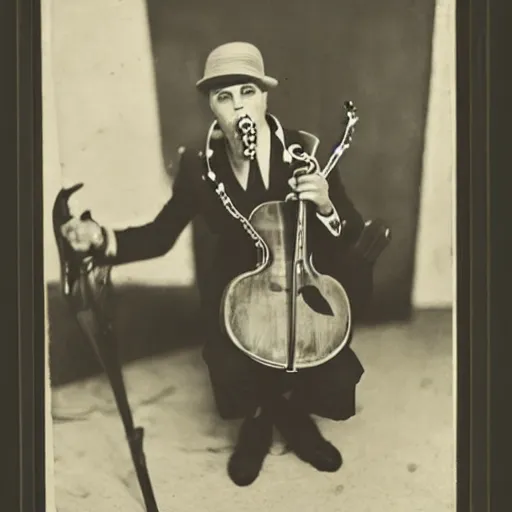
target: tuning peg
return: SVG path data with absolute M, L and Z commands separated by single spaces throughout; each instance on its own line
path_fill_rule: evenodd
M 349 100 L 344 103 L 345 110 L 350 114 L 354 114 L 356 112 L 356 108 L 353 102 Z

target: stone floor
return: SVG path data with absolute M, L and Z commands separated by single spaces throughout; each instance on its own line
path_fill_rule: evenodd
M 319 419 L 322 432 L 342 451 L 345 463 L 339 472 L 332 474 L 319 473 L 276 446 L 267 460 L 260 478 L 249 488 L 237 488 L 228 480 L 225 467 L 234 442 L 238 422 L 224 422 L 216 417 L 202 360 L 197 349 L 184 350 L 151 360 L 139 361 L 125 368 L 126 381 L 137 424 L 145 428 L 145 452 L 160 512 L 286 511 L 295 509 L 311 512 L 373 512 L 377 511 L 410 512 L 446 512 L 455 510 L 452 320 L 450 312 L 422 312 L 408 325 L 393 325 L 361 329 L 352 346 L 367 369 L 358 393 L 358 415 L 342 424 Z M 53 390 L 54 497 L 57 512 L 144 512 L 120 422 L 109 389 L 104 380 L 97 378 Z

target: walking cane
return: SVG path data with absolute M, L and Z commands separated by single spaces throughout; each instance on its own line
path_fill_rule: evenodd
M 109 380 L 123 424 L 128 444 L 147 512 L 159 512 L 157 507 L 146 463 L 143 448 L 144 431 L 142 427 L 135 427 L 132 412 L 129 404 L 110 313 L 112 289 L 111 265 L 99 264 L 93 253 L 82 255 L 74 251 L 61 232 L 61 226 L 71 219 L 68 201 L 72 194 L 81 188 L 84 184 L 77 184 L 70 188 L 61 190 L 55 200 L 53 210 L 53 226 L 59 252 L 61 272 L 61 290 L 65 299 L 80 327 L 93 349 Z M 82 220 L 90 219 L 90 212 L 82 214 Z

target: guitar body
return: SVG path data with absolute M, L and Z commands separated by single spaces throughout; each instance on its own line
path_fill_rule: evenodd
M 265 242 L 269 250 L 269 259 L 256 269 L 240 275 L 229 283 L 224 293 L 221 310 L 222 322 L 230 338 L 236 346 L 249 356 L 265 365 L 290 371 L 320 365 L 335 356 L 348 341 L 351 327 L 351 312 L 349 299 L 342 285 L 332 277 L 318 273 L 313 266 L 311 255 L 298 266 L 296 256 L 297 202 L 274 201 L 262 204 L 253 211 L 250 217 L 251 224 Z

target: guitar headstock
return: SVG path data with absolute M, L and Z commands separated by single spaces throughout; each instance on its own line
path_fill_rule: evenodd
M 355 126 L 359 120 L 356 107 L 352 101 L 347 101 L 344 103 L 345 115 L 345 127 L 340 142 L 334 149 L 326 165 L 322 171 L 323 176 L 328 176 L 329 174 L 336 165 L 338 161 L 346 149 L 350 147 Z
M 355 129 L 355 126 L 359 120 L 357 116 L 357 109 L 352 101 L 346 101 L 344 104 L 346 122 L 345 125 L 345 133 L 343 138 L 344 142 L 349 143 L 352 141 L 352 136 Z

